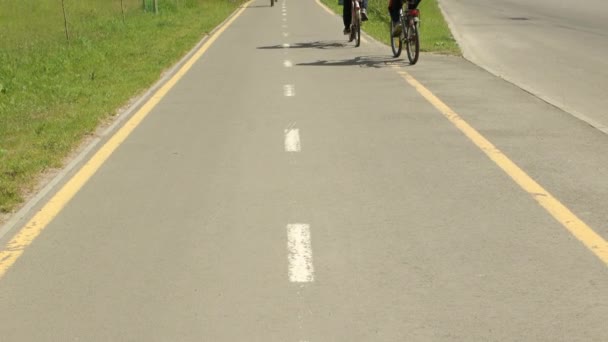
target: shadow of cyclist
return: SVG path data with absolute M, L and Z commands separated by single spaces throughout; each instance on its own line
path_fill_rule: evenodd
M 258 47 L 257 49 L 282 49 L 286 48 L 293 49 L 328 49 L 343 48 L 349 45 L 345 42 L 339 41 L 313 41 L 315 42 L 294 43 L 290 43 L 288 47 L 281 44 L 277 45 L 267 46 Z
M 396 59 L 392 57 L 388 56 L 360 56 L 352 59 L 336 60 L 319 60 L 315 62 L 305 63 L 299 63 L 295 66 L 357 66 L 363 68 L 375 68 L 398 67 L 402 67 L 411 66 L 404 60 L 400 59 Z

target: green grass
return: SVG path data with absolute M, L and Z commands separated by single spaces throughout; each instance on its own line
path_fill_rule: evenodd
M 34 187 L 40 174 L 46 170 L 59 167 L 67 155 L 104 120 L 110 117 L 131 98 L 146 89 L 157 80 L 162 72 L 178 60 L 207 32 L 216 26 L 238 7 L 241 1 L 217 0 L 160 0 L 160 13 L 156 15 L 142 11 L 142 0 L 124 0 L 124 19 L 120 0 L 65 0 L 70 40 L 66 40 L 61 0 L 0 0 L 0 41 L 2 45 L 0 52 L 0 213 L 13 211 L 23 200 L 23 195 Z
M 453 55 L 461 55 L 460 50 L 450 31 L 448 26 L 443 17 L 436 0 L 422 0 L 419 8 L 421 12 L 421 51 Z M 363 23 L 362 28 L 364 31 L 376 39 L 390 46 L 389 26 L 390 17 L 388 11 L 388 0 L 369 0 L 368 5 L 368 13 L 369 21 Z M 335 13 L 342 14 L 342 6 L 338 5 L 338 0 L 322 0 L 322 2 L 332 9 Z

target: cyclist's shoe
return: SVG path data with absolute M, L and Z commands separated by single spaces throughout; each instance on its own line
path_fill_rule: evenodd
M 348 35 L 352 32 L 351 31 L 350 27 L 346 27 L 348 28 L 344 28 L 343 33 L 344 35 Z
M 402 27 L 400 23 L 401 22 L 393 22 L 392 25 L 392 36 L 394 37 L 398 37 L 401 35 L 402 31 Z
M 368 19 L 367 12 L 365 8 L 364 7 L 361 11 L 361 20 L 363 21 L 367 21 Z

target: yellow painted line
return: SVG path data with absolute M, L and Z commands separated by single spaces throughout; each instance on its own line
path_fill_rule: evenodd
M 95 154 L 44 206 L 6 245 L 5 249 L 0 252 L 0 279 L 4 276 L 9 269 L 23 253 L 26 248 L 38 237 L 45 228 L 58 214 L 110 156 L 125 140 L 180 79 L 189 71 L 194 64 L 209 48 L 217 39 L 242 13 L 248 6 L 250 2 L 248 2 L 217 30 L 213 33 L 194 55 L 128 120 Z
M 503 153 L 448 106 L 407 72 L 400 70 L 397 72 L 455 126 L 520 186 L 523 190 L 527 192 L 550 214 L 602 261 L 608 266 L 608 242 L 605 240 L 539 184 L 535 181 Z
M 336 15 L 329 7 L 324 4 L 319 0 L 316 0 L 317 4 L 321 6 L 324 10 L 333 16 L 334 15 Z M 346 0 L 344 1 L 348 1 L 350 0 Z

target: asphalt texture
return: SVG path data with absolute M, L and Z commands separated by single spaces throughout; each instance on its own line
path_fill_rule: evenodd
M 573 236 L 397 73 L 405 69 L 598 233 L 608 239 L 608 136 L 578 119 L 462 58 L 423 54 L 415 67 L 391 56 L 390 48 L 367 38 L 358 49 L 344 39 L 340 20 L 313 1 L 281 0 L 272 9 L 267 1 L 255 0 L 242 12 L 38 236 L 0 281 L 0 340 L 10 341 L 605 341 L 608 310 L 608 267 Z M 310 244 L 290 245 L 289 224 L 309 226 Z M 306 267 L 292 271 L 292 255 L 305 255 L 307 251 Z M 292 282 L 291 272 L 308 272 L 307 282 Z M 299 145 L 286 142 L 287 133 L 298 129 Z
M 608 52 L 608 3 L 600 0 L 589 0 L 582 2 L 542 0 L 529 1 L 521 0 L 439 0 L 463 50 L 465 57 L 486 69 L 570 113 L 608 134 Z

